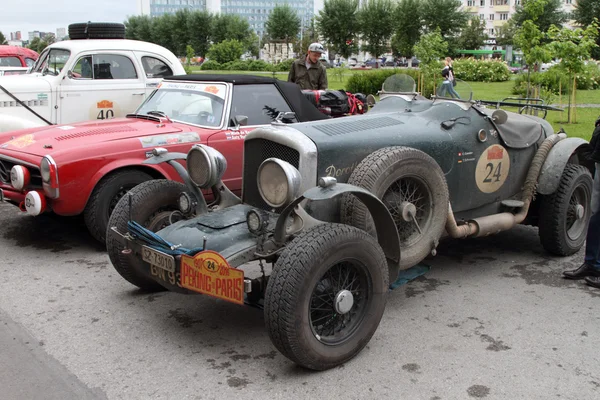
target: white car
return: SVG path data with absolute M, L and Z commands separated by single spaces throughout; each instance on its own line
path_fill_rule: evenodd
M 30 72 L 22 75 L 0 76 L 0 132 L 57 124 L 66 124 L 90 120 L 123 117 L 127 114 L 134 112 L 141 103 L 157 86 L 164 76 L 186 74 L 182 64 L 172 52 L 161 46 L 147 42 L 123 39 L 87 39 L 61 41 L 48 46 L 42 53 Z

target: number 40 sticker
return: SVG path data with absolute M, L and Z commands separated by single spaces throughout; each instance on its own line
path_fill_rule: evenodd
M 486 149 L 480 157 L 477 164 L 475 177 L 477 185 L 480 191 L 486 193 L 492 193 L 500 189 L 508 177 L 510 166 L 510 161 L 508 153 L 506 149 L 498 144 L 494 144 Z

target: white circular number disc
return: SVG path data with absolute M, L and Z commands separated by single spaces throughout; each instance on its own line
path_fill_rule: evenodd
M 475 177 L 477 185 L 480 191 L 486 193 L 492 193 L 500 189 L 506 180 L 508 176 L 510 168 L 510 161 L 508 153 L 506 149 L 498 144 L 494 144 L 485 150 L 480 157 L 477 163 Z

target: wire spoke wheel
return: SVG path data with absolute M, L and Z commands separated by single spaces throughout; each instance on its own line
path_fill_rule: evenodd
M 323 343 L 335 345 L 340 343 L 350 337 L 364 318 L 371 284 L 366 273 L 366 266 L 358 264 L 357 260 L 339 262 L 332 266 L 318 281 L 312 293 L 309 310 L 311 327 L 316 338 Z

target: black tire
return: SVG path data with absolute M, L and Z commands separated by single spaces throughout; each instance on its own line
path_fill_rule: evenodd
M 383 251 L 375 239 L 367 233 L 351 226 L 327 223 L 305 231 L 288 244 L 275 264 L 266 289 L 264 305 L 265 324 L 272 342 L 281 353 L 294 362 L 304 367 L 315 370 L 324 370 L 335 367 L 351 359 L 365 347 L 378 327 L 384 311 L 388 289 L 388 267 Z M 349 310 L 344 313 L 336 311 L 334 302 L 323 301 L 323 294 L 334 300 L 343 288 L 350 289 L 356 297 Z M 330 326 L 315 326 L 326 317 Z M 336 336 L 326 329 L 340 328 Z M 356 296 L 361 291 L 364 296 Z M 348 281 L 353 283 L 344 285 Z
M 553 194 L 545 196 L 541 199 L 538 224 L 540 241 L 545 250 L 552 254 L 563 256 L 574 254 L 582 247 L 586 239 L 588 225 L 591 214 L 591 199 L 593 180 L 590 171 L 583 166 L 574 164 L 567 164 L 563 172 L 558 188 Z M 581 218 L 576 218 L 579 211 Z
M 120 23 L 93 23 L 77 23 L 69 25 L 68 30 L 69 38 L 73 40 L 84 39 L 125 39 L 125 25 Z
M 157 220 L 164 222 L 168 210 L 177 210 L 177 200 L 182 192 L 187 191 L 186 186 L 181 183 L 163 179 L 153 180 L 142 183 L 131 190 L 131 219 L 152 230 L 157 231 L 165 227 L 164 223 L 156 224 Z M 109 220 L 106 235 L 107 252 L 111 262 L 118 273 L 130 283 L 145 291 L 152 292 L 166 290 L 163 286 L 139 272 L 143 269 L 143 262 L 138 258 L 122 254 L 123 246 L 109 231 L 112 226 L 116 227 L 119 232 L 124 233 L 128 232 L 127 223 L 130 219 L 129 194 L 118 202 Z
M 396 223 L 400 239 L 401 254 L 400 269 L 406 269 L 422 261 L 434 249 L 434 244 L 444 232 L 448 209 L 449 194 L 443 172 L 435 160 L 424 152 L 413 148 L 401 147 L 388 147 L 375 151 L 361 161 L 350 176 L 348 183 L 367 189 L 384 202 Z M 375 227 L 368 209 L 354 195 L 344 195 L 341 207 L 341 222 L 363 229 L 376 237 Z M 422 231 L 421 234 L 413 222 L 406 222 L 401 216 L 400 204 L 406 201 L 416 204 L 416 219 Z M 413 195 L 419 196 L 415 200 Z M 411 194 L 406 192 L 415 191 Z
M 105 237 L 109 218 L 118 201 L 130 190 L 134 187 L 143 182 L 153 179 L 152 176 L 144 172 L 136 170 L 124 170 L 122 171 L 117 171 L 102 178 L 95 187 L 92 193 L 84 211 L 84 217 L 87 228 L 93 237 L 101 243 L 105 243 Z

